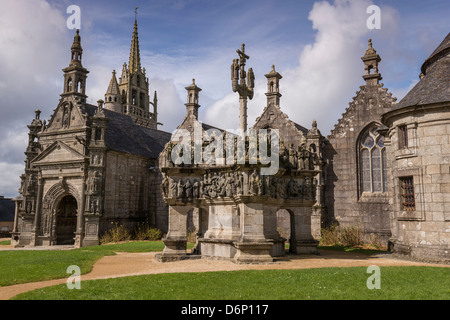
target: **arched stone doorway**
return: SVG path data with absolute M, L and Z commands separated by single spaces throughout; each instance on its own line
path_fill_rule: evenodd
M 73 245 L 75 241 L 75 236 L 77 221 L 77 211 L 78 207 L 76 199 L 71 195 L 65 195 L 59 202 L 57 206 L 56 213 L 56 245 Z
M 295 247 L 295 228 L 294 215 L 290 210 L 286 209 L 279 209 L 276 214 L 277 224 L 277 230 L 281 237 L 286 239 L 287 248 L 289 253 L 293 252 L 293 248 Z

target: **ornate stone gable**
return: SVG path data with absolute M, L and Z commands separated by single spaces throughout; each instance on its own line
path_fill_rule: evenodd
M 47 131 L 48 133 L 52 132 L 63 131 L 69 129 L 80 129 L 84 127 L 88 124 L 88 116 L 82 103 L 75 97 L 61 99 L 50 120 L 43 130 Z
M 264 108 L 263 113 L 256 119 L 255 124 L 252 128 L 256 130 L 261 129 L 279 129 L 280 141 L 282 141 L 286 147 L 293 143 L 294 148 L 298 148 L 299 144 L 303 137 L 305 137 L 308 131 L 307 129 L 297 124 L 291 120 L 289 118 L 280 108 L 273 104 L 270 104 Z
M 80 162 L 84 162 L 85 158 L 83 154 L 80 153 L 76 150 L 70 147 L 66 144 L 60 141 L 55 141 L 35 158 L 31 162 L 33 166 L 54 165 L 61 165 L 65 163 Z
M 342 116 L 335 125 L 328 138 L 329 139 L 346 136 L 348 131 L 352 132 L 355 131 L 358 119 L 375 119 L 373 118 L 379 119 L 382 114 L 392 109 L 397 99 L 389 92 L 387 88 L 384 88 L 382 82 L 373 86 L 365 86 L 367 85 L 360 86 L 360 90 L 356 92 L 356 95 L 349 104 Z M 364 122 L 371 122 L 362 120 Z

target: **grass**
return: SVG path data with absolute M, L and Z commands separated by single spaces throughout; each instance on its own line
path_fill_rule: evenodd
M 428 267 L 381 267 L 381 290 L 369 290 L 365 284 L 370 275 L 365 267 L 353 267 L 351 268 L 331 268 L 292 270 L 252 270 L 219 272 L 161 274 L 87 281 L 81 282 L 81 290 L 69 290 L 65 284 L 36 290 L 19 295 L 16 299 L 41 299 L 100 300 L 104 299 L 123 300 L 227 300 L 324 299 L 387 299 L 391 300 L 400 299 L 450 299 L 450 268 Z M 165 247 L 162 241 L 133 241 L 68 250 L 28 250 L 0 251 L 0 286 L 68 277 L 67 268 L 70 264 L 79 266 L 82 274 L 88 273 L 96 261 L 106 255 L 113 255 L 117 252 L 141 252 L 160 251 Z M 347 251 L 369 254 L 381 252 L 366 249 L 341 246 L 321 246 L 320 249 Z M 192 248 L 194 244 L 189 242 L 188 248 Z
M 117 252 L 144 252 L 161 251 L 165 247 L 162 241 L 137 241 L 114 244 L 94 246 L 70 250 L 16 250 L 0 251 L 0 287 L 10 285 L 38 281 L 49 280 L 68 277 L 67 267 L 71 265 L 75 265 L 79 266 L 82 274 L 90 272 L 94 263 L 105 255 L 113 255 Z
M 367 279 L 371 276 L 365 267 L 352 267 L 350 268 L 330 268 L 287 270 L 253 270 L 220 272 L 161 274 L 129 277 L 81 282 L 81 290 L 69 290 L 65 284 L 36 290 L 18 295 L 14 299 L 85 300 L 236 300 L 317 300 L 356 300 L 360 299 L 369 300 L 423 299 L 446 300 L 450 299 L 450 268 L 422 267 L 380 267 L 381 283 L 381 289 L 369 290 L 366 285 Z
M 11 244 L 11 240 L 7 240 L 3 241 L 0 241 L 0 245 L 10 245 Z

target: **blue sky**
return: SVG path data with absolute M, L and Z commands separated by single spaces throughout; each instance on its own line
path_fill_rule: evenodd
M 91 104 L 103 97 L 114 69 L 120 74 L 123 63 L 128 61 L 134 17 L 134 8 L 138 6 L 139 35 L 142 65 L 147 69 L 151 91 L 157 90 L 159 102 L 159 119 L 165 124 L 160 129 L 171 132 L 184 118 L 185 88 L 195 77 L 197 85 L 203 89 L 200 96 L 200 120 L 225 129 L 236 128 L 238 121 L 238 96 L 231 91 L 229 68 L 241 43 L 245 43 L 250 59 L 247 65 L 253 68 L 256 78 L 256 91 L 254 99 L 249 102 L 249 125 L 253 124 L 265 105 L 265 74 L 270 71 L 272 63 L 283 76 L 281 83 L 281 108 L 294 121 L 308 128 L 314 118 L 323 134 L 327 136 L 363 82 L 363 65 L 360 59 L 367 47 L 367 39 L 372 37 L 374 47 L 382 59 L 380 67 L 384 85 L 400 100 L 419 79 L 420 66 L 449 32 L 450 3 L 445 0 L 420 1 L 336 0 L 320 1 L 276 0 L 224 1 L 202 0 L 115 1 L 29 0 L 3 0 L 0 15 L 0 91 L 2 116 L 0 122 L 0 195 L 12 197 L 17 194 L 27 140 L 27 125 L 32 119 L 36 108 L 42 109 L 42 118 L 48 119 L 57 105 L 62 88 L 62 69 L 68 65 L 74 30 L 67 30 L 66 21 L 70 15 L 65 12 L 69 5 L 78 5 L 81 10 L 81 33 L 84 52 L 83 65 L 90 71 L 87 82 L 87 93 Z M 371 3 L 381 8 L 381 30 L 368 30 L 365 23 L 369 15 L 365 11 Z

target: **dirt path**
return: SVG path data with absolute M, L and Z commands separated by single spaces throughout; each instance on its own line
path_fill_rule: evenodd
M 155 252 L 147 253 L 119 253 L 113 256 L 105 256 L 95 263 L 92 271 L 88 274 L 81 276 L 81 281 L 139 275 L 163 273 L 219 271 L 248 270 L 281 269 L 299 269 L 329 267 L 342 267 L 365 266 L 375 265 L 380 266 L 429 266 L 450 267 L 449 265 L 435 264 L 415 262 L 392 258 L 386 255 L 381 255 L 371 256 L 362 254 L 327 250 L 319 250 L 321 255 L 308 255 L 296 256 L 288 255 L 285 257 L 277 259 L 274 263 L 259 265 L 239 265 L 229 261 L 198 259 L 162 263 L 155 260 Z M 45 287 L 66 283 L 67 278 L 54 280 L 37 282 L 0 287 L 0 300 L 7 300 L 21 293 Z

